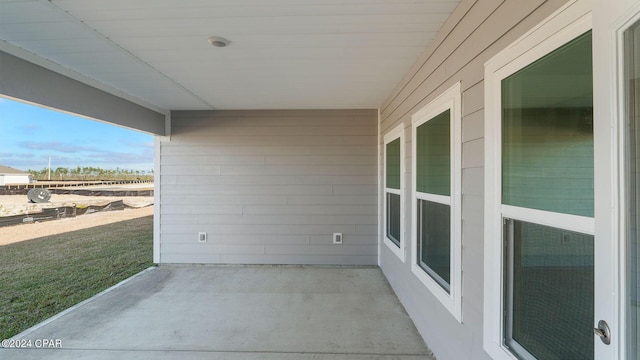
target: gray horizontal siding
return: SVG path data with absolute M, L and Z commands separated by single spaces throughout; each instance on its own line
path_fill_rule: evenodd
M 400 124 L 404 124 L 407 141 L 404 145 L 407 158 L 406 197 L 410 197 L 411 181 L 411 115 L 426 105 L 458 81 L 462 82 L 462 199 L 463 293 L 462 324 L 458 323 L 454 318 L 412 274 L 409 261 L 402 263 L 385 246 L 381 247 L 380 260 L 382 269 L 419 330 L 439 360 L 462 359 L 489 359 L 488 355 L 483 351 L 483 256 L 484 136 L 484 63 L 493 56 L 565 3 L 565 0 L 534 0 L 528 1 L 506 0 L 463 0 L 415 64 L 382 105 L 380 111 L 380 137 Z M 412 226 L 411 201 L 407 201 L 404 233 L 409 242 Z M 410 249 L 407 258 L 411 259 Z
M 309 136 L 310 133 L 316 136 L 375 136 L 377 131 L 376 127 L 372 131 L 369 127 L 357 126 L 336 126 L 330 127 L 330 125 L 301 127 L 291 126 L 280 126 L 276 127 L 270 126 L 262 126 L 257 122 L 254 127 L 231 127 L 227 126 L 205 127 L 201 126 L 193 127 L 184 127 L 178 126 L 172 127 L 172 133 L 176 132 L 182 134 L 189 135 L 195 138 L 207 138 L 211 136 L 220 137 L 270 136 L 275 135 L 282 137 L 291 136 Z
M 314 265 L 337 264 L 364 265 L 371 265 L 377 263 L 377 256 L 359 255 L 298 255 L 294 256 L 290 255 L 281 255 L 261 254 L 257 255 L 245 254 L 238 255 L 228 254 L 213 254 L 193 253 L 185 254 L 167 253 L 163 255 L 165 263 L 210 263 L 233 264 L 303 264 Z
M 191 176 L 183 175 L 176 175 L 172 176 L 168 175 L 162 177 L 162 185 L 196 185 L 203 184 L 212 185 L 217 184 L 228 185 L 232 184 L 241 185 L 277 185 L 288 182 L 292 184 L 301 185 L 373 185 L 377 184 L 377 177 L 369 175 L 367 176 L 326 176 L 322 175 L 310 176 L 280 176 L 258 177 L 247 175 L 233 175 L 212 177 L 195 175 Z
M 365 215 L 377 215 L 376 209 L 369 205 L 270 205 L 215 205 L 204 207 L 194 207 L 190 205 L 179 205 L 165 204 L 163 213 L 167 215 L 185 215 L 189 214 L 194 215 L 239 215 L 243 214 L 252 215 L 270 215 L 274 214 L 285 215 L 350 215 L 355 213 Z
M 242 216 L 232 215 L 176 215 L 164 214 L 161 226 L 167 226 L 171 225 L 174 229 L 180 226 L 189 227 L 193 225 L 182 225 L 188 223 L 196 226 L 203 225 L 273 225 L 282 226 L 283 221 L 290 225 L 350 225 L 354 223 L 363 224 L 377 224 L 377 216 L 373 215 L 352 215 L 347 216 L 341 215 L 289 215 L 276 213 L 268 215 L 258 215 L 242 214 Z
M 242 234 L 238 235 L 230 234 L 226 234 L 222 236 L 211 237 L 206 244 L 247 245 L 327 245 L 337 249 L 340 248 L 332 245 L 330 239 L 324 234 L 315 235 L 313 234 L 298 235 L 274 234 Z M 349 235 L 348 241 L 345 240 L 345 246 L 360 245 L 367 245 L 368 251 L 370 251 L 370 245 L 377 245 L 377 240 L 374 236 L 368 235 L 359 235 L 354 233 Z M 194 245 L 193 237 L 186 237 L 179 233 L 175 234 L 163 234 L 163 245 L 174 244 Z M 196 245 L 201 247 L 201 244 Z
M 377 264 L 377 110 L 329 110 L 307 111 L 292 110 L 288 111 L 260 111 L 176 112 L 172 114 L 172 135 L 170 141 L 161 143 L 160 166 L 161 262 L 173 263 L 354 264 Z M 332 245 L 333 232 L 344 233 L 344 245 Z M 197 232 L 208 232 L 208 242 L 199 244 Z
M 258 145 L 254 144 L 244 145 L 231 145 L 225 144 L 224 146 L 203 144 L 201 145 L 189 145 L 186 143 L 172 143 L 166 143 L 163 152 L 166 156 L 179 155 L 189 155 L 204 152 L 213 156 L 218 155 L 230 155 L 234 156 L 249 155 L 271 156 L 276 155 L 289 155 L 293 153 L 300 155 L 339 155 L 343 154 L 358 155 L 371 155 L 371 147 L 366 145 L 317 145 L 311 146 L 299 145 L 295 146 L 287 145 Z
M 320 195 L 331 195 L 333 191 L 332 185 L 231 185 L 227 184 L 223 185 L 215 185 L 200 184 L 187 186 L 175 185 L 164 185 L 162 190 L 164 194 L 169 195 L 173 194 L 188 195 L 195 195 L 205 193 L 209 194 L 242 195 L 301 195 L 305 194 Z
M 351 146 L 366 145 L 377 141 L 377 136 L 373 135 L 353 136 L 332 135 L 326 136 L 319 136 L 309 132 L 309 135 L 301 135 L 294 137 L 283 135 L 277 133 L 277 128 L 274 128 L 274 133 L 268 136 L 262 135 L 239 135 L 233 136 L 218 134 L 211 134 L 208 136 L 198 136 L 196 132 L 191 132 L 191 136 L 188 141 L 186 137 L 182 137 L 171 141 L 176 141 L 175 146 L 182 144 L 188 144 L 191 146 L 205 146 L 208 144 L 218 144 L 223 143 L 227 146 L 246 146 L 250 149 L 254 146 L 275 146 L 279 144 L 288 144 L 288 146 L 302 146 L 302 151 L 307 146 L 319 146 L 320 148 L 328 146 Z
M 200 231 L 208 231 L 210 237 L 214 238 L 229 235 L 322 235 L 326 237 L 326 241 L 330 241 L 332 232 L 338 232 L 344 234 L 344 243 L 348 245 L 348 237 L 351 235 L 376 235 L 375 224 L 368 227 L 364 225 L 342 224 L 335 224 L 328 222 L 319 225 L 303 224 L 289 224 L 285 225 L 277 224 L 256 224 L 252 225 L 242 224 L 202 224 L 195 221 L 190 221 L 186 224 L 161 224 L 161 232 L 164 234 L 182 234 L 187 239 L 197 240 L 197 233 Z M 331 232 L 327 232 L 329 228 Z

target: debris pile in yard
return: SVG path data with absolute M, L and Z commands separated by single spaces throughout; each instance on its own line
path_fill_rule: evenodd
M 48 203 L 51 197 L 51 194 L 47 189 L 39 188 L 33 188 L 35 189 L 30 189 L 27 194 L 27 197 L 31 203 Z
M 91 213 L 101 211 L 120 210 L 126 208 L 140 208 L 153 205 L 153 197 L 149 196 L 119 198 L 121 197 L 92 197 L 77 195 L 61 195 L 55 194 L 51 196 L 50 202 L 44 203 L 31 203 L 28 198 L 23 195 L 10 195 L 0 196 L 0 226 L 15 225 L 21 223 L 27 223 L 41 221 L 53 220 L 68 217 L 73 217 L 87 213 Z
M 0 217 L 0 227 L 27 223 L 31 223 L 44 221 L 57 220 L 70 217 L 75 217 L 79 215 L 103 211 L 124 210 L 125 206 L 122 200 L 120 200 L 104 205 L 73 206 L 50 208 L 44 208 L 41 212 L 28 215 L 23 214 L 19 215 Z

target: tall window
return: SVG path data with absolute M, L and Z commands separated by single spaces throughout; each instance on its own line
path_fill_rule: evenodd
M 572 26 L 548 43 L 506 63 L 488 63 L 488 69 L 497 68 L 484 76 L 487 83 L 486 156 L 486 216 L 485 283 L 489 295 L 485 297 L 485 320 L 491 325 L 484 331 L 491 336 L 499 334 L 499 339 L 493 338 L 489 350 L 496 345 L 511 356 L 500 355 L 495 358 L 544 359 L 594 359 L 594 247 L 595 243 L 594 192 L 593 73 L 591 32 Z M 500 319 L 492 329 L 491 322 Z
M 403 194 L 404 188 L 404 128 L 402 123 L 384 136 L 384 181 L 385 185 L 384 196 L 384 235 L 385 233 L 384 241 L 386 245 L 401 261 L 405 262 L 405 246 L 403 238 L 404 204 Z
M 448 293 L 450 292 L 451 254 L 451 147 L 451 110 L 448 109 L 418 126 L 416 130 L 416 190 L 418 235 L 417 239 L 418 251 L 418 265 L 426 272 Z
M 593 357 L 594 236 L 586 227 L 573 231 L 566 225 L 575 223 L 575 217 L 594 217 L 593 98 L 591 52 L 591 34 L 587 33 L 533 63 L 502 81 L 502 214 L 507 228 L 503 235 L 506 247 L 505 262 L 507 266 L 505 273 L 505 342 L 515 354 L 543 359 L 551 355 L 561 358 L 589 359 Z M 545 331 L 549 323 L 556 324 L 553 336 Z M 549 223 L 546 218 L 565 219 L 559 223 Z
M 458 83 L 424 108 L 412 116 L 414 180 L 412 203 L 413 213 L 413 239 L 412 244 L 413 254 L 412 271 L 458 320 L 461 321 L 461 215 L 460 211 L 461 175 L 461 147 L 460 84 Z

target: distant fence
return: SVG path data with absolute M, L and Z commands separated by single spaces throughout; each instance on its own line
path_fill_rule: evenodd
M 145 196 L 154 196 L 154 190 L 137 190 L 133 189 L 129 190 L 101 190 L 79 189 L 48 189 L 53 194 L 69 194 L 87 196 L 110 196 L 114 197 Z
M 72 206 L 68 207 L 44 208 L 41 213 L 14 215 L 16 216 L 0 217 L 0 227 L 28 223 L 56 220 L 64 218 L 75 217 L 80 215 L 106 211 L 123 210 L 127 207 L 122 200 L 118 200 L 105 205 Z
M 4 185 L 0 187 L 0 195 L 26 195 L 30 189 L 37 188 L 46 188 L 53 194 L 71 194 L 87 196 L 154 196 L 154 190 L 138 190 L 134 189 L 120 190 L 112 190 L 68 189 L 69 187 L 106 186 L 145 183 L 153 184 L 153 181 L 141 180 L 122 180 L 118 181 L 90 181 L 80 182 L 76 181 L 62 182 L 39 182 L 27 184 Z

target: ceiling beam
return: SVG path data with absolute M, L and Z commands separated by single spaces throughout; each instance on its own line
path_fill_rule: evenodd
M 27 61 L 10 54 L 0 51 L 0 94 L 8 97 L 80 116 L 153 134 L 160 135 L 166 135 L 165 120 L 166 113 L 155 111 L 53 71 Z

